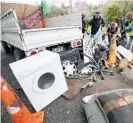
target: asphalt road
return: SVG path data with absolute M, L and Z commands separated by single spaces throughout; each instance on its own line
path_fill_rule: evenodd
M 113 76 L 111 76 L 107 74 L 105 80 L 101 80 L 98 76 L 97 82 L 95 83 L 94 83 L 93 87 L 88 88 L 80 93 L 80 94 L 74 97 L 73 99 L 69 100 L 68 100 L 61 96 L 49 105 L 43 109 L 46 114 L 45 119 L 45 123 L 87 123 L 86 117 L 85 116 L 84 111 L 82 107 L 82 101 L 81 99 L 85 96 L 89 95 L 93 93 L 100 92 L 122 88 L 131 88 L 131 86 L 125 82 L 124 81 L 121 77 L 121 75 L 116 74 Z M 35 111 L 18 83 L 11 70 L 9 66 L 9 64 L 15 61 L 13 55 L 8 55 L 2 52 L 1 59 L 1 71 L 2 75 L 8 82 L 18 95 L 23 102 L 32 113 L 36 112 Z M 1 122 L 4 123 L 10 123 L 11 121 L 2 104 L 2 108 L 1 117 L 2 115 Z

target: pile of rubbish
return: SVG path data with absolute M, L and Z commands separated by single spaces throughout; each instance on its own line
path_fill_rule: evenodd
M 67 78 L 78 78 L 76 79 L 83 78 L 79 75 L 86 74 L 91 76 L 86 79 L 92 79 L 96 78 L 95 75 L 97 72 L 101 74 L 102 75 L 102 79 L 104 79 L 104 75 L 103 72 L 107 72 L 112 74 L 113 72 L 114 67 L 116 71 L 116 67 L 117 68 L 122 71 L 126 66 L 131 65 L 133 64 L 133 55 L 130 50 L 127 50 L 126 47 L 128 40 L 129 39 L 124 37 L 124 42 L 123 39 L 122 41 L 123 37 L 119 37 L 118 35 L 114 34 L 112 40 L 111 44 L 108 43 L 108 40 L 106 35 L 99 29 L 98 33 L 96 34 L 95 38 L 91 38 L 90 40 L 84 40 L 83 45 L 83 52 L 81 53 L 83 56 L 83 60 L 81 63 L 81 57 L 78 64 L 74 64 L 76 63 L 70 61 L 66 61 L 63 65 L 63 67 L 64 73 Z M 127 63 L 125 67 L 123 63 Z M 125 61 L 127 62 L 124 62 Z
M 124 36 L 119 37 L 114 34 L 110 45 L 108 42 L 107 36 L 102 32 L 100 27 L 98 32 L 95 37 L 88 40 L 83 40 L 83 48 L 76 48 L 66 53 L 57 53 L 46 50 L 40 52 L 36 55 L 34 55 L 10 64 L 9 65 L 14 75 L 18 81 L 32 105 L 37 113 L 31 114 L 24 104 L 20 100 L 12 89 L 3 78 L 1 79 L 2 99 L 7 110 L 11 114 L 11 118 L 13 122 L 18 123 L 26 122 L 39 123 L 43 123 L 44 112 L 38 112 L 41 110 L 52 102 L 60 96 L 62 95 L 68 99 L 71 99 L 83 90 L 88 87 L 92 86 L 94 81 L 97 81 L 97 76 L 96 78 L 97 73 L 100 75 L 102 80 L 106 79 L 104 73 L 108 73 L 112 75 L 118 70 L 120 72 L 126 67 L 132 68 L 133 62 L 133 55 L 130 51 L 126 49 L 127 40 Z M 101 110 L 98 109 L 98 105 L 101 102 L 100 106 L 106 110 L 107 116 L 105 119 L 111 119 L 110 115 L 113 114 L 112 109 L 115 109 L 117 107 L 113 107 L 110 111 L 108 108 L 110 108 L 108 104 L 112 104 L 103 97 L 105 96 L 108 100 L 108 95 L 100 94 L 102 95 L 94 95 L 90 97 L 86 97 L 82 100 L 90 106 L 91 112 L 85 106 L 85 112 L 86 110 L 88 121 L 89 123 L 99 123 L 97 122 L 105 123 L 110 122 L 103 120 L 103 113 L 101 116 Z M 127 90 L 129 96 L 123 95 L 127 102 L 133 103 L 132 92 Z M 35 23 L 30 27 L 26 17 L 25 20 L 25 27 L 27 24 L 27 28 L 31 28 Z M 91 117 L 96 110 L 98 110 L 98 116 Z M 119 101 L 119 95 L 113 93 L 113 95 L 117 96 L 117 101 Z M 98 104 L 97 105 L 95 101 L 97 101 L 96 97 L 99 98 Z M 35 11 L 40 15 L 40 10 Z M 98 121 L 93 122 L 92 118 Z M 81 84 L 80 80 L 84 81 Z M 121 104 L 118 102 L 114 104 Z M 131 97 L 131 101 L 129 98 L 127 97 Z M 41 16 L 39 21 L 42 19 Z M 37 14 L 33 13 L 34 14 L 37 16 Z M 104 105 L 101 104 L 104 102 Z M 114 98 L 111 100 L 115 100 Z M 111 120 L 112 123 L 114 122 Z

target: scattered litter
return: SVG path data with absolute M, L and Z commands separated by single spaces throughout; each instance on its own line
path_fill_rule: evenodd
M 103 77 L 101 78 L 104 79 L 104 75 L 103 72 L 110 73 L 111 73 L 115 72 L 105 66 L 105 60 L 102 58 L 99 59 L 97 63 L 93 58 L 92 58 L 89 56 L 85 54 L 82 54 L 85 56 L 91 60 L 89 61 L 92 61 L 91 65 L 90 62 L 86 63 L 85 64 L 83 67 L 83 68 L 87 66 L 89 66 L 94 70 L 90 73 L 94 73 L 91 75 L 92 76 L 88 78 L 95 78 L 96 81 L 95 73 L 96 74 L 97 73 L 101 73 L 99 74 Z M 79 69 L 82 70 L 82 68 Z
M 69 111 L 67 111 L 67 114 L 69 114 Z
M 94 83 L 93 82 L 89 82 L 80 88 L 85 89 L 88 87 L 91 87 Z
M 87 82 L 83 82 L 79 81 L 76 79 L 71 79 L 69 80 L 68 78 L 67 83 L 68 87 L 68 91 L 63 94 L 64 97 L 68 99 L 72 99 L 73 98 L 82 91 L 82 87 L 86 85 Z

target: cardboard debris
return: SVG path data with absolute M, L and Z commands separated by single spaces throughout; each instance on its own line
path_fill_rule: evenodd
M 68 99 L 72 99 L 73 98 L 78 94 L 84 89 L 88 87 L 90 85 L 88 84 L 87 86 L 87 82 L 83 82 L 82 80 L 82 82 L 75 79 L 70 79 L 72 80 L 67 80 L 68 90 L 68 91 L 63 94 L 64 97 Z

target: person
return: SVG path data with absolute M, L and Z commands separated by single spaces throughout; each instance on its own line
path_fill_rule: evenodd
M 87 19 L 85 14 L 82 14 L 82 29 L 83 37 L 84 39 L 84 34 L 86 30 L 86 23 Z
M 114 22 L 112 22 L 112 23 L 108 25 L 107 31 L 109 44 L 110 46 L 111 42 L 113 34 L 117 34 L 118 28 L 118 24 Z
M 91 28 L 91 38 L 94 38 L 95 35 L 98 31 L 101 25 L 104 26 L 105 25 L 104 21 L 105 20 L 101 17 L 100 12 L 96 12 L 94 16 L 88 23 L 89 26 L 90 24 Z
M 125 17 L 125 22 L 124 22 L 126 27 L 126 31 L 129 35 L 130 39 L 127 45 L 127 49 L 132 51 L 133 53 L 133 13 L 132 12 L 128 12 Z

